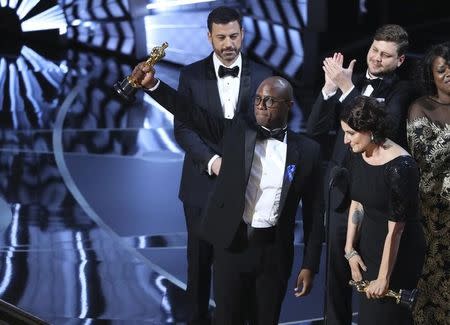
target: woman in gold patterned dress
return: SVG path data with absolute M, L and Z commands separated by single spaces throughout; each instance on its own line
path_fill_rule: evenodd
M 415 324 L 432 325 L 450 324 L 450 41 L 432 47 L 424 57 L 423 68 L 423 79 L 427 95 L 418 99 L 411 105 L 408 119 L 407 128 L 408 141 L 411 152 L 417 162 L 421 172 L 420 189 L 422 213 L 427 249 L 423 271 L 418 287 L 420 291 L 414 313 Z

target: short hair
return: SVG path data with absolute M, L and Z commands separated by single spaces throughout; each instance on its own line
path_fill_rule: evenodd
M 450 64 L 450 42 L 445 42 L 438 44 L 434 45 L 430 48 L 429 48 L 424 57 L 422 63 L 422 81 L 425 91 L 429 95 L 437 95 L 437 89 L 434 81 L 433 72 L 433 62 L 437 57 L 441 57 L 445 60 L 447 64 Z
M 371 132 L 373 136 L 373 142 L 377 144 L 382 144 L 391 132 L 391 125 L 383 104 L 379 102 L 376 98 L 360 95 L 351 100 L 349 104 L 345 105 L 341 113 L 340 119 L 347 124 L 353 129 L 358 132 Z
M 207 24 L 209 32 L 213 31 L 212 30 L 212 25 L 213 23 L 218 24 L 226 24 L 230 22 L 237 21 L 239 25 L 239 26 L 242 30 L 242 15 L 236 10 L 232 8 L 225 6 L 221 6 L 212 10 L 209 14 L 207 20 Z
M 392 24 L 388 24 L 382 26 L 376 30 L 375 34 L 373 39 L 377 41 L 393 42 L 397 44 L 397 52 L 399 56 L 405 54 L 408 49 L 409 45 L 409 41 L 408 34 L 404 28 L 399 25 Z

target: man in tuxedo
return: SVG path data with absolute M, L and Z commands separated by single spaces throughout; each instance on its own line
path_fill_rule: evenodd
M 351 300 L 352 291 L 348 283 L 351 278 L 348 262 L 344 257 L 344 249 L 346 237 L 348 212 L 346 204 L 346 181 L 341 179 L 337 183 L 331 180 L 332 170 L 337 167 L 345 167 L 345 162 L 348 157 L 349 151 L 344 142 L 343 132 L 339 126 L 340 109 L 358 95 L 364 95 L 374 97 L 385 104 L 385 108 L 389 115 L 396 131 L 390 138 L 402 146 L 406 148 L 406 118 L 409 105 L 414 98 L 415 93 L 409 82 L 400 80 L 396 72 L 403 63 L 408 45 L 408 34 L 400 25 L 384 25 L 377 30 L 367 54 L 367 68 L 364 75 L 354 76 L 353 71 L 356 60 L 352 60 L 347 68 L 343 67 L 344 56 L 340 53 L 335 53 L 332 57 L 324 58 L 323 69 L 325 73 L 325 82 L 321 92 L 315 102 L 307 123 L 307 133 L 318 140 L 329 134 L 334 129 L 336 133 L 333 150 L 325 180 L 326 186 L 325 192 L 329 195 L 329 199 L 327 211 L 330 211 L 328 230 L 329 260 L 327 269 L 326 298 L 326 323 L 344 325 L 351 324 L 352 315 Z
M 132 75 L 149 94 L 179 120 L 213 143 L 222 143 L 222 161 L 215 185 L 205 206 L 201 228 L 201 235 L 214 246 L 214 294 L 216 303 L 215 324 L 245 324 L 270 325 L 277 324 L 283 298 L 285 294 L 293 262 L 293 244 L 296 212 L 301 198 L 302 204 L 304 239 L 303 263 L 297 278 L 296 296 L 306 296 L 311 289 L 314 275 L 318 270 L 323 236 L 321 212 L 320 159 L 320 148 L 318 144 L 306 137 L 287 130 L 288 113 L 293 104 L 292 88 L 286 80 L 280 77 L 268 77 L 259 86 L 253 99 L 254 112 L 241 112 L 231 120 L 213 114 L 197 106 L 154 77 L 153 71 L 142 63 L 134 69 Z
M 246 109 L 250 106 L 249 100 L 259 84 L 263 79 L 270 75 L 270 70 L 251 61 L 240 52 L 244 35 L 241 15 L 234 9 L 227 7 L 218 7 L 210 12 L 207 22 L 208 28 L 208 38 L 211 43 L 213 51 L 208 57 L 184 67 L 180 74 L 178 91 L 189 101 L 202 107 L 217 116 L 232 119 L 237 112 Z M 204 205 L 215 181 L 222 162 L 222 153 L 221 142 L 213 143 L 189 128 L 183 123 L 176 120 L 174 131 L 176 140 L 186 153 L 184 161 L 183 170 L 180 186 L 179 197 L 183 201 L 188 237 L 187 249 L 188 271 L 187 292 L 190 303 L 190 313 L 188 324 L 210 324 L 209 305 L 211 274 L 211 267 L 213 256 L 213 250 L 212 245 L 198 237 L 198 229 Z

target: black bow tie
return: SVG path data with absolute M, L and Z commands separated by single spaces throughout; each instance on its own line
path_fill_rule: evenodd
M 363 82 L 363 87 L 368 87 L 366 86 L 371 85 L 373 89 L 377 89 L 380 85 L 382 81 L 382 79 L 378 78 L 371 79 L 366 77 Z
M 232 68 L 228 68 L 222 65 L 221 65 L 218 70 L 218 74 L 220 78 L 222 78 L 226 76 L 238 77 L 239 73 L 239 66 L 236 66 Z
M 273 138 L 277 140 L 282 142 L 284 141 L 284 137 L 286 133 L 287 129 L 287 127 L 270 130 L 264 128 L 260 126 L 259 125 L 257 130 L 258 134 L 258 138 L 263 140 L 271 138 Z

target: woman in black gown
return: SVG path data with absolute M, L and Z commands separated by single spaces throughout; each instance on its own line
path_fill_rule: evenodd
M 396 304 L 395 300 L 384 296 L 388 290 L 411 289 L 415 288 L 422 269 L 425 247 L 423 233 L 420 223 L 418 200 L 418 188 L 419 178 L 418 169 L 414 160 L 406 150 L 387 138 L 388 123 L 384 109 L 374 98 L 359 96 L 341 113 L 341 126 L 345 134 L 344 142 L 349 145 L 353 153 L 349 163 L 351 179 L 351 203 L 349 214 L 345 255 L 349 263 L 353 280 L 357 281 L 364 280 L 370 281 L 360 302 L 359 325 L 376 324 L 389 325 L 412 324 L 411 312 L 407 307 Z

